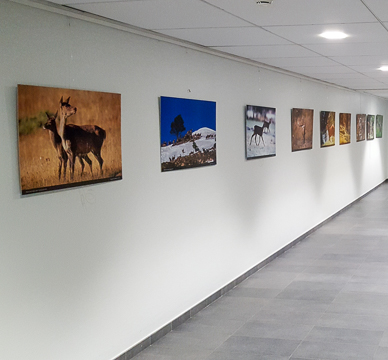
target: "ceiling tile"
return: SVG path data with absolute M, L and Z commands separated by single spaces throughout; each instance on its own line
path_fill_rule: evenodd
M 385 89 L 381 90 L 368 90 L 367 92 L 373 95 L 378 96 L 385 98 L 388 98 L 388 89 Z
M 382 83 L 383 83 L 388 86 L 388 76 L 382 78 L 378 78 L 378 80 Z
M 383 72 L 379 70 L 375 67 L 369 66 L 348 66 L 351 68 L 356 71 L 365 75 L 371 78 L 377 79 L 381 79 L 388 78 L 388 72 Z
M 371 79 L 366 77 L 363 79 L 337 79 L 336 83 L 343 86 L 352 88 L 357 89 L 382 89 L 387 87 L 388 86 L 374 79 Z
M 249 26 L 250 24 L 236 17 L 218 9 L 199 0 L 149 0 L 145 1 L 135 1 L 113 2 L 76 4 L 71 6 L 77 9 L 129 24 L 135 26 L 150 30 L 161 29 L 170 29 L 226 27 L 238 27 Z
M 388 0 L 274 0 L 271 6 L 258 6 L 254 0 L 52 0 L 58 4 L 63 4 L 77 9 L 140 28 L 154 31 L 180 40 L 197 44 L 226 53 L 253 60 L 259 63 L 283 69 L 306 76 L 354 89 L 380 89 L 388 85 L 388 74 L 375 70 L 382 65 L 388 65 Z M 343 30 L 351 36 L 341 41 L 331 42 L 318 36 L 323 30 Z
M 388 65 L 388 54 L 385 56 L 371 56 L 367 55 L 359 56 L 335 56 L 331 57 L 332 60 L 345 65 L 350 66 L 364 66 L 362 65 L 371 66 L 377 68 L 383 65 Z
M 377 21 L 374 17 L 361 1 L 355 0 L 274 0 L 271 6 L 263 6 L 257 5 L 255 0 L 205 0 L 206 2 L 214 5 L 228 12 L 260 26 L 276 25 L 327 24 L 345 23 L 368 22 Z
M 320 73 L 314 74 L 314 77 L 321 79 L 327 80 L 333 82 L 337 80 L 346 79 L 364 79 L 367 77 L 366 76 L 360 73 L 354 72 L 352 73 L 343 73 L 339 74 L 331 73 Z
M 264 58 L 271 58 L 276 57 L 280 58 L 297 57 L 307 57 L 320 56 L 313 52 L 300 46 L 296 45 L 275 45 L 273 46 L 247 46 L 225 47 L 213 47 L 214 49 L 239 56 L 251 59 Z
M 306 75 L 323 74 L 325 73 L 330 74 L 353 74 L 355 71 L 344 66 L 339 65 L 337 66 L 285 66 L 284 68 L 288 70 Z
M 368 65 L 358 65 L 354 66 L 348 66 L 354 70 L 363 73 L 375 73 L 381 75 L 388 74 L 387 72 L 383 72 L 376 67 Z
M 333 66 L 339 64 L 329 58 L 318 56 L 313 57 L 302 57 L 272 58 L 255 58 L 254 60 L 273 66 L 282 68 L 289 67 L 298 66 L 302 67 L 309 66 Z
M 311 44 L 307 44 L 303 46 L 315 52 L 324 56 L 332 57 L 339 56 L 381 56 L 385 57 L 388 56 L 388 42 L 383 43 L 345 43 Z
M 51 0 L 50 2 L 63 5 L 85 4 L 90 3 L 103 3 L 111 2 L 109 3 L 117 2 L 117 0 Z M 129 1 L 138 1 L 136 0 L 126 0 Z
M 250 26 L 252 27 L 213 28 L 191 29 L 179 29 L 159 30 L 158 32 L 177 38 L 199 44 L 205 46 L 231 46 L 254 45 L 272 45 L 289 44 L 291 43 L 260 28 Z
M 384 0 L 363 0 L 364 2 L 377 17 L 382 21 L 388 21 L 388 1 Z
M 379 22 L 374 23 L 350 24 L 320 25 L 277 26 L 263 27 L 273 33 L 295 43 L 302 44 L 341 43 L 350 43 L 355 42 L 359 43 L 366 42 L 388 42 L 388 32 Z M 318 35 L 325 31 L 341 31 L 349 35 L 349 37 L 341 40 L 328 40 Z

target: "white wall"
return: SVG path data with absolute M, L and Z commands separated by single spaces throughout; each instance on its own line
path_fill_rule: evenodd
M 357 113 L 381 114 L 388 120 L 388 103 L 378 98 L 292 77 L 87 22 L 6 1 L 0 0 L 0 234 L 0 359 L 110 360 L 134 345 L 252 267 L 386 179 L 386 125 L 383 139 L 355 143 L 355 117 Z M 123 180 L 75 189 L 21 197 L 18 181 L 16 106 L 16 85 L 26 84 L 122 93 L 122 130 Z M 217 101 L 217 166 L 161 173 L 159 156 L 159 95 Z M 244 108 L 246 104 L 277 107 L 277 156 L 272 158 L 245 160 L 244 127 Z M 291 153 L 290 113 L 293 106 L 315 109 L 313 150 Z M 322 109 L 336 112 L 336 147 L 319 148 L 319 113 Z M 352 112 L 352 142 L 348 145 L 338 145 L 338 116 L 339 112 Z

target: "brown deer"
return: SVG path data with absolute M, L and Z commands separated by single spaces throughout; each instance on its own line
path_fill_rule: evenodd
M 61 178 L 61 168 L 63 167 L 64 171 L 63 172 L 63 179 L 67 178 L 66 177 L 66 172 L 68 157 L 67 153 L 63 149 L 61 138 L 58 133 L 56 124 L 56 120 L 58 112 L 53 116 L 50 116 L 47 112 L 46 114 L 47 118 L 47 122 L 43 126 L 44 129 L 49 130 L 50 139 L 57 153 L 59 161 L 58 175 L 59 181 Z M 89 166 L 92 174 L 92 162 L 87 155 L 81 155 L 83 156 L 78 156 L 78 158 L 82 168 L 81 172 L 81 176 L 83 175 L 85 164 L 84 166 L 83 158 L 87 162 Z
M 73 180 L 74 176 L 75 157 L 84 158 L 91 151 L 99 163 L 100 167 L 100 173 L 103 174 L 102 166 L 103 164 L 103 160 L 101 156 L 101 148 L 106 137 L 106 133 L 105 130 L 95 125 L 87 125 L 79 126 L 72 124 L 66 124 L 67 118 L 73 115 L 77 112 L 77 108 L 69 105 L 70 97 L 64 102 L 61 96 L 60 105 L 58 116 L 59 116 L 59 126 L 58 133 L 62 140 L 62 145 L 69 158 L 70 164 L 70 179 Z
M 264 119 L 263 130 L 266 128 L 268 131 L 266 132 L 270 132 L 270 129 L 271 119 L 267 120 L 269 121 L 265 120 Z
M 43 126 L 44 130 L 49 130 L 50 139 L 56 151 L 59 160 L 58 175 L 58 179 L 61 180 L 61 171 L 63 166 L 63 178 L 66 179 L 66 171 L 68 158 L 67 154 L 64 150 L 62 144 L 61 138 L 58 133 L 56 125 L 55 120 L 57 116 L 57 112 L 52 118 L 47 112 L 46 114 L 47 118 L 47 122 Z
M 260 143 L 260 137 L 263 141 L 264 147 L 265 145 L 264 140 L 262 134 L 263 136 L 263 131 L 264 125 L 260 126 L 256 125 L 254 127 L 254 131 L 251 137 L 250 145 L 252 142 L 253 137 L 255 137 L 255 141 L 256 145 L 259 145 Z M 257 136 L 259 136 L 259 144 L 257 144 Z
M 326 128 L 328 132 L 329 141 L 330 140 L 332 140 L 332 137 L 336 136 L 335 135 L 335 129 L 333 123 L 331 126 L 327 125 Z

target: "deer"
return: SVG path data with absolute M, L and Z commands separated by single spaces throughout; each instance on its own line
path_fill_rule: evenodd
M 47 112 L 46 114 L 47 118 L 47 122 L 43 125 L 43 129 L 49 130 L 50 139 L 56 151 L 59 160 L 58 175 L 58 179 L 61 180 L 61 171 L 63 166 L 63 178 L 66 179 L 66 173 L 68 157 L 66 152 L 64 151 L 61 138 L 58 133 L 56 125 L 55 120 L 57 116 L 57 112 L 52 118 Z
M 327 129 L 329 140 L 333 139 L 331 138 L 335 136 L 335 129 L 333 123 L 331 126 L 327 125 L 326 129 L 327 127 Z
M 102 165 L 103 167 L 103 160 L 101 156 L 101 148 L 106 137 L 106 131 L 97 125 L 87 125 L 79 126 L 72 124 L 66 124 L 68 118 L 77 113 L 77 108 L 69 104 L 70 96 L 65 102 L 62 95 L 60 101 L 58 114 L 59 120 L 59 124 L 58 133 L 62 141 L 62 145 L 68 156 L 70 163 L 70 179 L 74 180 L 74 171 L 75 159 L 76 157 L 83 158 L 90 152 L 95 156 L 100 166 L 100 173 L 103 174 Z
M 302 113 L 302 121 L 299 117 L 298 120 L 297 118 L 296 125 L 299 127 L 301 132 L 303 136 L 303 143 L 304 145 L 306 141 L 305 140 L 306 131 L 305 127 L 306 127 L 304 116 Z
M 270 129 L 271 119 L 267 120 L 269 121 L 265 120 L 264 119 L 263 130 L 266 128 L 268 131 L 266 132 L 270 132 Z
M 253 137 L 255 137 L 255 141 L 256 145 L 259 145 L 260 143 L 260 137 L 263 141 L 264 147 L 265 145 L 264 140 L 262 134 L 263 136 L 263 133 L 264 125 L 260 126 L 256 125 L 254 127 L 254 131 L 251 137 L 250 145 L 252 142 Z M 259 144 L 257 144 L 257 136 L 259 136 Z
M 58 111 L 54 116 L 50 116 L 46 111 L 47 121 L 43 126 L 43 129 L 49 130 L 50 139 L 57 153 L 59 161 L 58 174 L 58 179 L 61 180 L 61 170 L 63 166 L 63 179 L 67 178 L 66 177 L 66 170 L 67 166 L 68 156 L 62 145 L 62 141 L 59 135 L 57 130 L 56 119 L 58 116 Z M 92 162 L 87 155 L 78 156 L 82 168 L 81 172 L 81 176 L 83 175 L 85 164 L 84 166 L 83 158 L 87 162 L 90 168 L 92 175 Z

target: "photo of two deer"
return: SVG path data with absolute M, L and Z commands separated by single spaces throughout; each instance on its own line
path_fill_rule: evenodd
M 245 114 L 246 122 L 245 126 L 246 130 L 246 158 L 251 159 L 260 157 L 275 156 L 276 154 L 276 108 L 257 106 L 251 105 L 247 105 Z
M 121 149 L 121 94 L 23 85 L 18 85 L 18 106 L 19 160 L 20 182 L 22 194 L 27 194 L 122 179 Z M 89 165 L 85 171 L 85 161 Z

